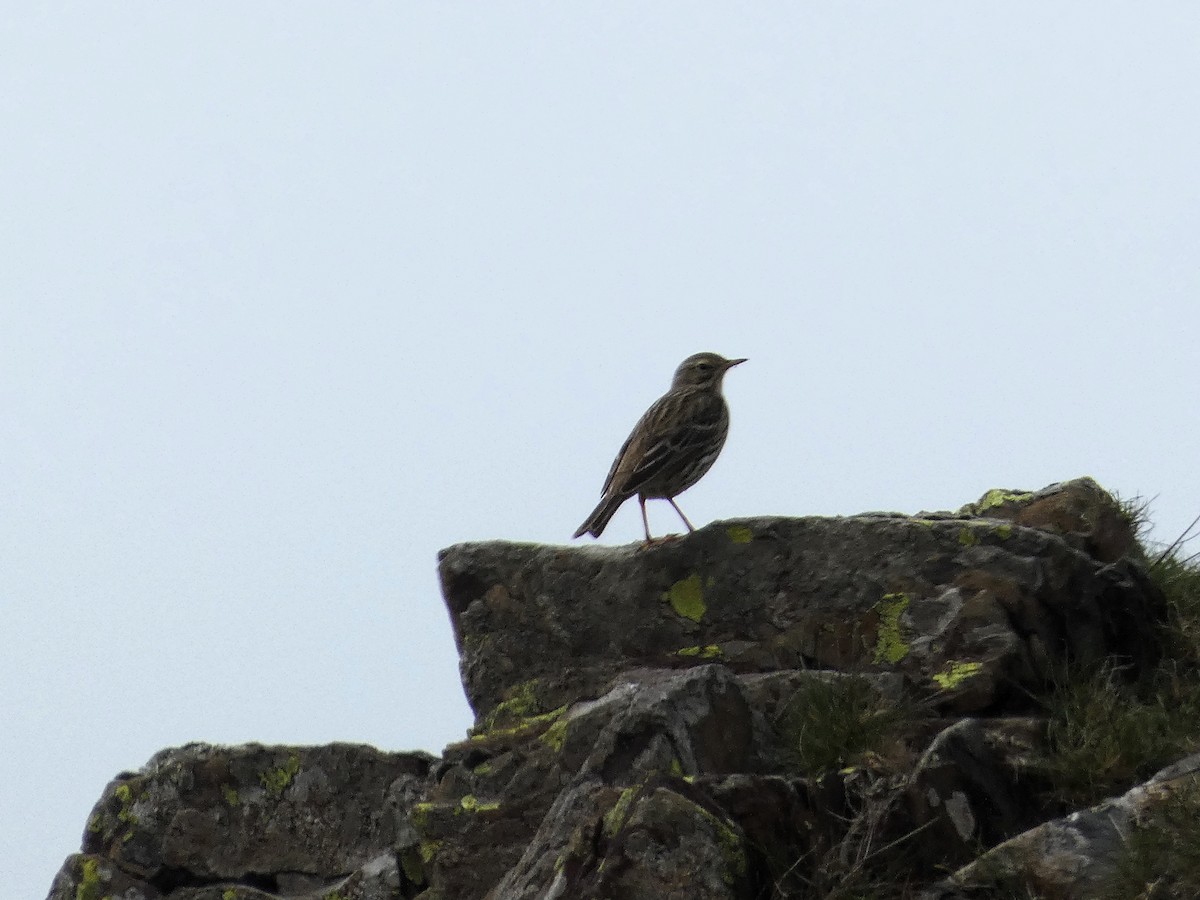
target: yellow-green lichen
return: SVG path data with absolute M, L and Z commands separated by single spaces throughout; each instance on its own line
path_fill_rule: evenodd
M 300 770 L 300 763 L 299 754 L 294 751 L 289 754 L 287 761 L 283 766 L 261 773 L 259 777 L 261 783 L 271 796 L 278 798 L 291 783 Z
M 703 617 L 706 610 L 701 579 L 697 573 L 681 580 L 672 585 L 663 595 L 663 599 L 669 603 L 674 611 L 680 616 L 698 623 Z
M 987 510 L 1005 505 L 1009 503 L 1018 503 L 1030 500 L 1034 495 L 1028 492 L 1009 492 L 1002 489 L 992 489 L 987 492 L 976 505 L 977 510 L 981 513 Z
M 103 829 L 104 817 L 99 813 L 95 813 L 89 818 L 87 826 L 88 832 L 95 834 L 100 833 Z
M 539 738 L 540 741 L 548 746 L 556 753 L 560 751 L 565 740 L 569 725 L 569 719 L 559 717 Z
M 714 659 L 723 657 L 723 653 L 719 645 L 710 644 L 702 647 L 698 646 L 688 647 L 682 648 L 676 651 L 676 655 L 683 657 L 696 657 L 702 659 Z
M 604 816 L 603 821 L 604 834 L 609 837 L 615 836 L 621 829 L 628 818 L 633 800 L 638 790 L 638 787 L 629 787 L 622 792 L 613 806 Z
M 423 863 L 428 864 L 433 860 L 440 848 L 442 842 L 439 840 L 422 840 L 418 848 L 418 852 Z
M 539 680 L 535 678 L 514 685 L 506 691 L 505 699 L 499 703 L 486 715 L 477 731 L 491 731 L 500 723 L 527 718 L 539 712 L 539 701 L 537 695 Z
M 1009 524 L 1003 524 L 998 526 L 994 529 L 997 536 L 1002 540 L 1007 540 L 1012 536 L 1013 530 L 1012 526 Z
M 932 676 L 933 680 L 941 689 L 946 690 L 956 688 L 964 681 L 978 674 L 984 668 L 980 662 L 953 662 L 948 663 L 945 670 Z
M 76 886 L 75 895 L 75 900 L 102 900 L 103 894 L 103 887 L 99 870 L 99 862 L 93 858 L 87 858 L 82 861 L 80 879 Z
M 435 804 L 428 802 L 417 802 L 411 807 L 409 815 L 413 825 L 419 833 L 427 833 L 429 829 L 431 814 L 434 808 Z
M 484 762 L 474 767 L 472 771 L 475 776 L 484 776 L 491 773 L 493 768 L 490 762 Z
M 730 826 L 713 817 L 717 825 L 717 838 L 725 864 L 724 881 L 731 886 L 745 877 L 748 869 L 747 858 L 743 841 Z
M 406 878 L 414 885 L 423 885 L 426 881 L 424 867 L 419 849 L 415 847 L 411 847 L 399 853 L 400 866 Z
M 495 728 L 485 731 L 478 731 L 470 736 L 470 740 L 477 742 L 525 737 L 544 729 L 547 725 L 558 719 L 568 709 L 566 704 L 549 712 L 523 719 L 510 727 L 502 728 Z
M 693 807 L 699 815 L 710 823 L 714 831 L 725 866 L 723 879 L 727 885 L 732 886 L 746 875 L 748 868 L 747 858 L 743 840 L 727 821 L 691 801 L 685 801 Z
M 958 538 L 959 544 L 965 547 L 969 547 L 977 545 L 980 541 L 978 536 L 970 527 L 964 527 L 959 531 Z
M 239 795 L 237 790 L 229 784 L 225 784 L 221 786 L 222 796 L 227 805 L 234 807 L 239 804 Z
M 138 821 L 137 816 L 132 812 L 132 808 L 134 800 L 132 788 L 127 784 L 121 784 L 115 788 L 114 794 L 121 803 L 121 807 L 117 814 L 118 820 L 127 825 L 135 825 Z
M 127 842 L 133 838 L 135 832 L 135 828 L 139 821 L 137 816 L 133 811 L 135 800 L 133 789 L 126 782 L 117 786 L 114 790 L 114 795 L 121 804 L 116 814 L 118 821 L 127 827 L 121 838 L 122 842 Z
M 727 527 L 727 533 L 733 543 L 738 544 L 745 544 L 750 543 L 753 539 L 753 532 L 749 527 L 742 525 L 735 525 Z
M 230 888 L 222 891 L 222 900 L 237 900 L 237 892 L 235 888 Z
M 873 608 L 878 614 L 877 636 L 874 657 L 875 664 L 887 663 L 892 664 L 900 662 L 908 653 L 910 649 L 909 643 L 904 637 L 902 625 L 900 620 L 910 603 L 909 595 L 902 593 L 888 593 Z
M 470 813 L 476 813 L 493 811 L 499 809 L 501 803 L 497 802 L 482 803 L 473 795 L 468 794 L 462 798 L 459 803 L 461 810 Z
M 684 774 L 681 762 L 677 757 L 672 759 L 670 770 L 671 774 L 680 778 Z

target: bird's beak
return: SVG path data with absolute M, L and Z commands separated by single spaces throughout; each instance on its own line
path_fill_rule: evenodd
M 747 361 L 747 358 L 741 358 L 737 359 L 729 360 L 726 362 L 725 369 L 727 370 L 731 368 Z

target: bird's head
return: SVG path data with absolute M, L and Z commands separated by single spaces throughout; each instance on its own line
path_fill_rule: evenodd
M 675 371 L 672 383 L 672 390 L 685 387 L 719 389 L 725 372 L 729 369 L 747 360 L 743 359 L 727 359 L 715 353 L 703 352 L 691 356 L 684 360 Z

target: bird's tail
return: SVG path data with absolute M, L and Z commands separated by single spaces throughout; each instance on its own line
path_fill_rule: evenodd
M 577 538 L 586 533 L 590 533 L 594 537 L 598 538 L 626 497 L 616 495 L 614 496 L 605 496 L 589 516 L 574 534 L 572 538 Z

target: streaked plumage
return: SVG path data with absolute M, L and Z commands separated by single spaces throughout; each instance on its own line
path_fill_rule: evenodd
M 598 538 L 621 504 L 636 494 L 639 500 L 647 542 L 651 541 L 645 507 L 646 499 L 667 499 L 690 531 L 694 529 L 673 498 L 696 483 L 709 469 L 720 453 L 728 432 L 729 414 L 721 389 L 724 373 L 745 359 L 728 360 L 715 353 L 698 353 L 684 360 L 676 370 L 670 389 L 645 411 L 618 453 L 602 489 L 602 500 L 573 536 L 579 537 L 587 532 Z

